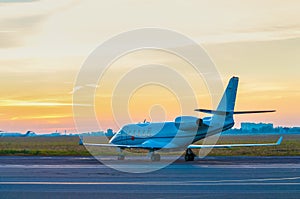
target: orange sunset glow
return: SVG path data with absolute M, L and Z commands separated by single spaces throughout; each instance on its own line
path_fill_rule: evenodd
M 134 29 L 146 27 L 154 27 L 170 29 L 185 35 L 202 45 L 215 64 L 225 86 L 232 75 L 239 76 L 240 80 L 235 110 L 254 110 L 275 109 L 276 113 L 245 115 L 237 116 L 235 127 L 239 127 L 242 121 L 273 123 L 277 126 L 300 126 L 299 118 L 300 110 L 300 24 L 299 1 L 256 0 L 248 1 L 193 1 L 189 3 L 182 1 L 147 2 L 126 0 L 122 1 L 87 1 L 65 0 L 55 1 L 47 0 L 29 1 L 18 0 L 0 2 L 0 131 L 25 132 L 29 130 L 39 133 L 61 132 L 76 133 L 76 127 L 73 120 L 73 103 L 74 83 L 82 65 L 92 51 L 103 42 L 117 34 Z M 122 75 L 133 67 L 152 64 L 170 66 L 184 75 L 197 95 L 192 99 L 187 96 L 177 96 L 169 90 L 157 85 L 145 85 L 131 93 L 127 104 L 131 122 L 172 120 L 182 112 L 181 101 L 191 110 L 185 114 L 203 117 L 205 115 L 192 111 L 196 108 L 213 108 L 210 94 L 203 78 L 196 76 L 185 61 L 166 52 L 151 50 L 143 50 L 124 55 L 113 63 L 98 85 L 90 85 L 95 87 L 95 113 L 101 124 L 99 128 L 86 126 L 85 131 L 105 130 L 110 127 L 115 131 L 129 121 L 120 119 L 116 122 L 114 112 L 119 111 L 117 105 L 120 99 L 112 94 Z M 190 100 L 195 100 L 197 104 L 190 103 Z M 123 112 L 117 114 L 122 117 Z M 124 91 L 123 95 L 129 95 Z

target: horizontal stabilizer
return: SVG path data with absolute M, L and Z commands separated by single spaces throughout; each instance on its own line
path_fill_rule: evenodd
M 227 115 L 231 112 L 225 111 L 212 110 L 206 109 L 195 109 L 194 111 L 202 112 L 210 114 L 221 115 Z
M 202 109 L 195 109 L 194 111 L 202 112 L 210 114 L 220 115 L 237 114 L 246 114 L 261 113 L 276 112 L 276 110 L 266 110 L 250 111 L 220 111 L 216 110 Z
M 245 114 L 260 113 L 265 113 L 272 112 L 276 112 L 276 110 L 260 110 L 258 111 L 235 111 L 234 114 Z

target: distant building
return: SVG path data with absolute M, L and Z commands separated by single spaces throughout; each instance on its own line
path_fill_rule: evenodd
M 27 131 L 25 135 L 27 137 L 31 137 L 36 136 L 36 133 L 32 131 Z
M 84 136 L 104 136 L 107 134 L 103 131 L 100 131 L 96 132 L 90 132 L 82 133 L 79 135 Z
M 242 131 L 257 132 L 262 132 L 273 131 L 273 124 L 271 123 L 255 123 L 243 122 L 245 123 L 241 123 L 241 129 Z
M 106 136 L 113 136 L 114 134 L 112 129 L 107 129 Z
M 290 128 L 284 127 L 278 127 L 279 133 L 284 134 L 289 133 Z
M 0 135 L 0 137 L 23 137 L 26 135 L 16 132 L 1 132 Z
M 111 139 L 114 135 L 114 133 L 112 129 L 107 129 L 107 133 L 106 131 L 105 136 L 109 139 Z
M 300 127 L 292 127 L 294 128 L 289 128 L 289 132 L 296 133 L 300 133 Z
M 53 137 L 62 136 L 62 134 L 58 132 L 53 132 L 55 133 L 48 134 L 44 134 L 44 136 Z
M 36 134 L 34 132 L 30 131 L 28 131 L 24 134 L 17 132 L 6 132 L 0 131 L 0 137 L 27 137 L 36 136 Z

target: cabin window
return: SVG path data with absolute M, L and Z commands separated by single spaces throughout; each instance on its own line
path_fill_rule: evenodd
M 151 128 L 148 128 L 148 132 L 147 133 L 150 138 L 151 135 Z

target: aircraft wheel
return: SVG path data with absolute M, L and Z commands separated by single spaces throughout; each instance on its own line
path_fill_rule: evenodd
M 118 160 L 125 160 L 125 155 L 119 155 L 118 158 Z
M 189 155 L 186 154 L 185 157 L 185 161 L 189 161 Z
M 194 161 L 194 155 L 190 154 L 186 154 L 185 157 L 185 161 Z
M 194 154 L 191 154 L 190 157 L 189 161 L 194 161 L 194 156 L 195 158 Z
M 156 154 L 156 161 L 160 161 L 161 158 L 160 154 Z
M 187 149 L 185 156 L 185 161 L 194 161 L 195 155 L 192 151 L 191 149 Z
M 151 157 L 152 162 L 153 161 L 157 161 L 156 162 L 160 161 L 161 157 L 160 154 L 153 154 Z

